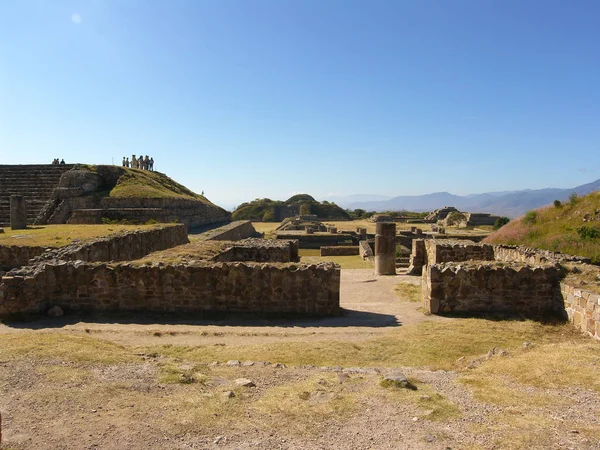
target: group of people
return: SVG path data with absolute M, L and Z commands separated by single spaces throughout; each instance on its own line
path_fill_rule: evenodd
M 143 156 L 140 155 L 138 159 L 134 153 L 131 159 L 131 163 L 128 157 L 123 157 L 122 166 L 135 169 L 148 170 L 153 171 L 154 159 L 147 155 Z
M 59 158 L 55 158 L 54 160 L 53 158 L 52 165 L 66 164 L 64 160 L 65 159 L 61 159 L 59 163 Z

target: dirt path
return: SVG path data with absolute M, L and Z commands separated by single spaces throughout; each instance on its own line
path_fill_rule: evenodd
M 345 309 L 343 316 L 330 318 L 290 319 L 268 319 L 231 316 L 222 320 L 161 320 L 160 316 L 95 317 L 91 315 L 67 315 L 57 319 L 44 318 L 31 322 L 22 323 L 0 324 L 0 333 L 37 330 L 47 332 L 88 334 L 125 345 L 140 345 L 167 344 L 187 346 L 221 344 L 232 345 L 289 341 L 340 340 L 363 340 L 387 332 L 392 328 L 425 320 L 449 320 L 439 317 L 428 317 L 418 310 L 419 304 L 402 301 L 394 291 L 394 286 L 401 282 L 420 284 L 420 278 L 405 275 L 389 276 L 376 276 L 371 269 L 342 270 L 341 287 L 341 306 Z

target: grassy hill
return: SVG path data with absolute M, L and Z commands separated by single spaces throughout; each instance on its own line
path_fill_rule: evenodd
M 275 201 L 267 198 L 257 199 L 251 202 L 242 203 L 232 214 L 232 220 L 252 220 L 268 222 L 277 222 L 281 221 L 285 218 L 300 214 L 316 214 L 320 220 L 350 220 L 349 214 L 336 204 L 325 201 L 320 203 L 308 194 L 298 194 L 285 201 Z
M 99 176 L 101 181 L 96 194 L 118 198 L 168 198 L 187 199 L 199 201 L 213 205 L 210 201 L 203 196 L 194 192 L 160 172 L 146 171 L 115 166 L 101 165 L 78 165 L 75 170 L 79 171 L 90 172 Z
M 600 263 L 600 190 L 582 197 L 571 196 L 570 200 L 562 204 L 558 202 L 552 205 L 533 210 L 518 218 L 511 221 L 506 225 L 486 238 L 484 242 L 514 245 L 522 245 L 587 257 L 591 258 L 593 262 Z

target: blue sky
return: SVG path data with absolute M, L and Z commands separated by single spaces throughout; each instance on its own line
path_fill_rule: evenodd
M 219 204 L 234 204 L 260 197 L 284 199 L 300 191 L 318 197 L 361 193 L 406 195 L 445 191 L 460 194 L 528 188 L 571 187 L 600 178 L 600 1 L 509 0 L 435 1 L 265 0 L 139 0 L 89 1 L 5 0 L 0 3 L 0 164 L 45 163 L 58 156 L 70 162 L 119 164 L 123 155 L 153 155 L 158 169 Z

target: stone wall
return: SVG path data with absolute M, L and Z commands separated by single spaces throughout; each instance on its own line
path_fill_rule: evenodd
M 568 283 L 562 282 L 560 285 L 560 296 L 559 301 L 562 301 L 569 321 L 578 329 L 599 340 L 600 340 L 600 295 L 587 291 L 581 289 Z
M 437 264 L 447 262 L 454 262 L 474 260 L 483 261 L 494 260 L 494 250 L 492 246 L 488 244 L 477 244 L 467 241 L 458 241 L 446 240 L 440 241 L 432 239 L 425 241 L 426 259 L 426 264 Z
M 320 256 L 352 256 L 359 255 L 359 246 L 324 246 L 320 248 Z
M 45 261 L 55 260 L 70 261 L 126 261 L 140 258 L 150 253 L 188 243 L 187 230 L 184 224 L 173 224 L 171 225 L 158 225 L 148 230 L 137 230 L 105 236 L 84 243 L 73 243 L 67 246 L 50 250 L 32 259 L 30 263 L 36 264 Z
M 8 271 L 15 268 L 27 265 L 29 260 L 44 253 L 47 249 L 47 247 L 30 246 L 20 246 L 13 245 L 9 246 L 0 246 L 0 271 Z
M 250 238 L 237 242 L 229 247 L 212 259 L 212 261 L 221 262 L 247 261 L 262 262 L 279 262 L 283 263 L 299 261 L 298 240 L 270 240 Z
M 558 252 L 553 252 L 545 250 L 529 248 L 522 246 L 514 246 L 494 244 L 494 253 L 496 261 L 504 261 L 508 262 L 515 261 L 530 264 L 557 263 L 564 263 L 568 262 L 590 264 L 591 260 L 588 258 L 569 255 Z
M 451 263 L 428 265 L 423 272 L 422 280 L 423 298 L 425 310 L 433 314 L 456 313 L 483 314 L 499 312 L 513 314 L 523 314 L 529 317 L 538 317 L 555 314 L 563 310 L 562 299 L 557 298 L 556 289 L 562 277 L 560 268 L 553 265 L 539 266 L 535 267 L 521 264 L 489 263 L 484 261 L 480 263 Z
M 133 263 L 118 263 L 114 264 L 58 261 L 40 265 L 28 273 L 13 273 L 2 278 L 0 285 L 0 316 L 16 314 L 43 312 L 53 305 L 58 305 L 67 310 L 98 311 L 131 311 L 188 313 L 221 312 L 289 313 L 297 314 L 339 315 L 340 267 L 332 263 L 310 264 L 213 263 L 192 265 L 167 265 L 160 263 L 149 265 L 137 265 Z
M 427 264 L 427 256 L 424 239 L 413 239 L 412 242 L 412 249 L 409 261 L 408 275 L 421 275 L 423 267 Z
M 219 240 L 236 241 L 257 236 L 258 234 L 254 228 L 251 221 L 247 220 L 242 220 L 240 221 L 236 221 L 204 233 L 200 237 L 200 239 L 207 240 Z

